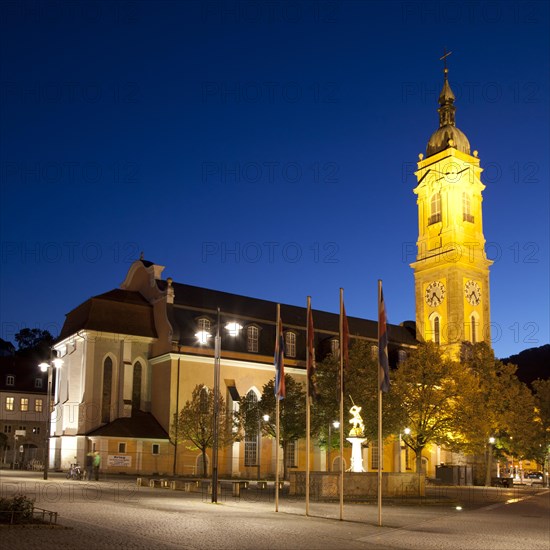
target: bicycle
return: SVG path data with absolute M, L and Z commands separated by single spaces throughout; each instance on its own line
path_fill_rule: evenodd
M 77 480 L 81 480 L 83 477 L 83 473 L 78 463 L 72 463 L 69 470 L 66 475 L 67 480 L 68 479 Z

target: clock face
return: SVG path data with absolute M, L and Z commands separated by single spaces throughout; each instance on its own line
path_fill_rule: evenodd
M 481 301 L 481 290 L 479 284 L 474 281 L 470 280 L 465 283 L 464 291 L 467 300 L 471 305 L 475 306 L 479 305 Z
M 427 304 L 432 307 L 436 307 L 440 305 L 443 301 L 445 296 L 445 286 L 439 281 L 432 281 L 426 288 L 425 295 L 425 299 Z

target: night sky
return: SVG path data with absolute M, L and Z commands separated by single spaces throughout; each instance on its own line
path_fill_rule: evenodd
M 130 265 L 143 250 L 146 259 L 167 266 L 164 275 L 180 282 L 302 306 L 310 294 L 314 308 L 337 312 L 339 287 L 344 287 L 347 315 L 375 319 L 377 279 L 383 279 L 389 323 L 415 318 L 413 262 L 418 231 L 414 168 L 438 122 L 437 100 L 442 84 L 442 53 L 447 47 L 450 84 L 457 98 L 457 126 L 466 134 L 484 169 L 484 230 L 491 267 L 491 314 L 495 352 L 502 357 L 549 342 L 549 4 L 545 2 L 371 2 L 348 1 L 272 2 L 3 2 L 1 7 L 0 120 L 1 242 L 0 337 L 10 340 L 22 327 L 40 327 L 58 335 L 66 314 L 90 297 L 120 286 Z

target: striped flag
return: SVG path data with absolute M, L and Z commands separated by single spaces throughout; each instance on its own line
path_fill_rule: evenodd
M 286 393 L 285 388 L 284 365 L 284 341 L 282 321 L 279 316 L 277 325 L 274 360 L 274 364 L 276 373 L 275 380 L 275 396 L 279 398 L 279 400 L 284 398 Z
M 306 366 L 308 381 L 309 394 L 314 400 L 318 398 L 317 388 L 313 377 L 314 377 L 316 369 L 314 341 L 314 329 L 312 312 L 309 298 L 308 297 L 307 318 L 307 351 Z
M 388 343 L 387 322 L 386 311 L 382 287 L 382 283 L 380 280 L 379 285 L 378 321 L 378 343 L 379 375 L 380 391 L 384 392 L 388 392 L 390 387 L 388 353 Z

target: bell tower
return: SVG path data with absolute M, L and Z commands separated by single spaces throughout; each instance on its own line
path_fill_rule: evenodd
M 439 97 L 439 127 L 428 140 L 425 159 L 420 153 L 416 174 L 418 182 L 414 192 L 417 196 L 419 230 L 416 261 L 410 264 L 414 271 L 415 285 L 417 338 L 422 341 L 433 341 L 442 346 L 450 357 L 459 359 L 463 342 L 490 342 L 489 266 L 493 263 L 485 256 L 485 241 L 482 225 L 482 193 L 485 188 L 480 178 L 482 170 L 477 151 L 471 154 L 468 138 L 455 126 L 455 98 L 449 83 L 445 54 L 444 85 Z

